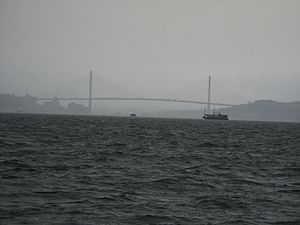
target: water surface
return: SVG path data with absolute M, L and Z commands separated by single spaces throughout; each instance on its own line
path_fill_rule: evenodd
M 112 225 L 135 224 L 139 225 L 172 224 L 300 224 L 300 123 L 281 123 L 163 119 L 98 117 L 88 116 L 33 115 L 19 114 L 0 114 L 0 224 L 90 225 L 103 224 Z

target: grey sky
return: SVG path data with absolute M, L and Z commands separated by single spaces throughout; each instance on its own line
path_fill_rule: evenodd
M 182 97 L 197 98 L 195 91 L 199 89 L 199 99 L 206 99 L 206 79 L 210 73 L 214 80 L 226 87 L 215 92 L 217 99 L 228 101 L 233 94 L 242 95 L 241 100 L 270 99 L 286 101 L 300 100 L 300 0 L 294 0 L 93 0 L 0 0 L 0 92 L 8 92 L 18 94 L 46 95 L 68 86 L 86 88 L 89 69 L 92 68 L 97 76 L 116 83 L 133 92 L 145 96 L 166 96 L 181 92 Z M 95 90 L 95 95 L 103 93 Z

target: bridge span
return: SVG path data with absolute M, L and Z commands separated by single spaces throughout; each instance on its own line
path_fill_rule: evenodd
M 218 106 L 236 106 L 233 104 L 222 103 L 216 102 L 211 102 L 211 78 L 209 75 L 208 94 L 208 99 L 207 101 L 187 100 L 182 99 L 160 98 L 156 98 L 134 97 L 93 97 L 92 94 L 92 70 L 90 70 L 89 89 L 89 97 L 67 97 L 41 98 L 37 98 L 38 101 L 50 101 L 54 99 L 58 100 L 67 101 L 88 101 L 88 107 L 90 112 L 92 112 L 92 102 L 95 101 L 99 100 L 101 101 L 106 100 L 127 101 L 145 101 L 166 102 L 172 102 L 181 103 L 196 104 L 207 105 L 207 108 L 209 112 L 211 108 L 211 105 Z
M 180 103 L 197 104 L 206 105 L 208 104 L 218 106 L 236 106 L 233 104 L 222 103 L 212 102 L 209 103 L 209 102 L 193 100 L 176 99 L 158 98 L 152 98 L 132 97 L 94 97 L 90 98 L 86 97 L 77 97 L 79 98 L 73 97 L 56 97 L 54 98 L 58 100 L 69 101 L 79 101 L 83 100 L 83 101 L 106 100 L 128 101 L 146 101 L 165 102 L 175 102 Z M 55 99 L 53 98 L 39 98 L 36 100 L 43 101 L 47 101 Z

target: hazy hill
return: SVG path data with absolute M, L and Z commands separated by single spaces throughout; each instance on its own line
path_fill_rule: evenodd
M 271 121 L 294 122 L 300 122 L 300 101 L 290 102 L 278 102 L 270 100 L 259 100 L 246 104 L 241 104 L 233 107 L 229 107 L 216 109 L 216 112 L 220 112 L 229 115 L 230 120 L 242 120 L 265 121 Z M 175 110 L 161 111 L 154 113 L 150 113 L 146 116 L 162 117 L 189 118 L 199 119 L 203 116 L 204 112 L 200 109 L 201 110 Z
M 248 120 L 277 121 L 296 122 L 300 122 L 300 101 L 290 102 L 278 102 L 270 100 L 259 100 L 254 102 L 246 104 L 242 104 L 237 106 L 224 108 L 220 112 L 228 114 L 231 119 L 242 120 Z

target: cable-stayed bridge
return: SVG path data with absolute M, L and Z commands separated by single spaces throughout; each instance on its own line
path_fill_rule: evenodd
M 90 98 L 86 97 L 55 97 L 55 99 L 60 100 L 70 101 L 87 100 L 85 101 L 93 100 L 91 101 L 98 100 L 116 100 L 120 101 L 124 100 L 137 101 L 147 101 L 166 102 L 173 102 L 182 103 L 197 104 L 206 105 L 209 103 L 205 101 L 189 100 L 180 99 L 162 98 L 155 98 L 129 97 L 94 97 Z M 233 106 L 236 104 L 219 103 L 215 102 L 211 102 L 210 105 L 221 106 Z M 37 99 L 41 101 L 51 100 L 54 98 L 39 98 Z
M 194 104 L 207 105 L 207 110 L 211 110 L 211 106 L 234 106 L 235 104 L 224 103 L 218 102 L 212 102 L 211 99 L 211 78 L 209 75 L 208 92 L 208 97 L 207 101 L 190 100 L 186 99 L 164 98 L 158 98 L 136 97 L 93 97 L 92 93 L 93 81 L 92 77 L 93 79 L 92 71 L 90 71 L 89 90 L 89 96 L 87 97 L 56 97 L 52 98 L 48 97 L 37 98 L 37 100 L 41 101 L 45 101 L 52 100 L 55 98 L 56 100 L 67 101 L 87 101 L 90 112 L 92 112 L 92 102 L 95 101 L 111 100 L 122 101 L 142 101 L 163 102 L 170 102 L 181 103 Z

